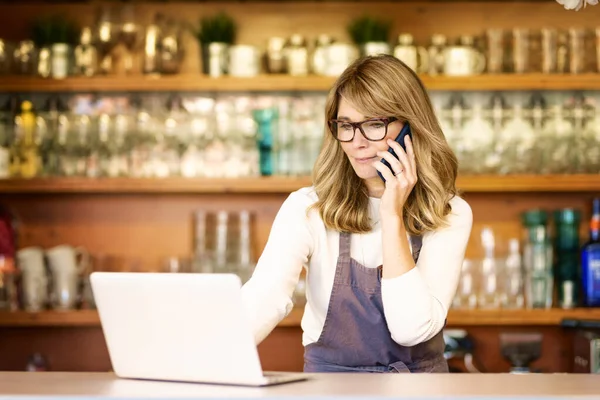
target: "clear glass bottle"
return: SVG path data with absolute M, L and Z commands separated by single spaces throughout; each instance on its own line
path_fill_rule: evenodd
M 548 147 L 542 164 L 547 168 L 547 172 L 553 174 L 568 173 L 574 160 L 576 149 L 574 139 L 574 132 L 573 125 L 570 119 L 570 110 L 565 108 L 560 104 L 554 104 L 550 110 L 550 117 L 544 131 L 542 142 L 548 143 Z
M 471 173 L 480 174 L 491 173 L 496 166 L 497 162 L 494 158 L 494 130 L 489 120 L 486 116 L 483 107 L 481 103 L 475 101 L 472 106 L 469 113 L 469 117 L 465 120 L 462 131 L 462 136 L 464 155 L 469 161 L 471 165 Z
M 222 210 L 217 212 L 216 230 L 215 253 L 215 257 L 214 272 L 220 273 L 229 272 L 228 261 L 229 260 L 228 253 L 229 251 L 228 240 L 230 236 L 228 233 L 229 221 L 229 215 L 227 211 Z
M 495 239 L 493 231 L 489 228 L 483 228 L 481 234 L 481 240 L 484 251 L 484 256 L 481 262 L 480 276 L 481 280 L 481 284 L 479 292 L 478 305 L 481 308 L 496 309 L 500 307 L 501 296 L 500 291 L 501 286 L 500 283 L 501 265 L 495 257 Z
M 75 75 L 85 76 L 90 77 L 96 74 L 97 70 L 98 62 L 97 48 L 92 44 L 92 29 L 89 27 L 85 27 L 81 29 L 80 42 L 76 47 L 74 51 L 74 61 L 75 67 L 74 69 Z
M 459 172 L 466 174 L 472 173 L 474 166 L 469 154 L 470 147 L 463 138 L 463 127 L 467 112 L 464 97 L 460 94 L 453 94 L 448 103 L 441 111 L 441 118 L 446 122 L 446 126 L 444 132 L 450 145 L 455 153 L 459 161 Z
M 478 275 L 475 269 L 475 265 L 472 260 L 465 259 L 462 264 L 459 285 L 455 296 L 453 300 L 452 307 L 456 309 L 475 309 L 477 306 L 477 290 L 478 286 L 476 283 Z
M 239 238 L 237 258 L 237 273 L 243 283 L 247 282 L 251 277 L 255 267 L 255 263 L 252 250 L 252 244 L 250 211 L 246 210 L 239 211 Z
M 533 131 L 535 142 L 529 156 L 523 161 L 527 164 L 526 172 L 531 173 L 543 173 L 547 167 L 544 164 L 544 159 L 548 150 L 548 144 L 545 140 L 540 140 L 544 132 L 547 121 L 547 106 L 545 97 L 539 93 L 535 93 L 531 97 L 528 107 L 530 112 L 530 120 Z
M 511 111 L 511 116 L 505 125 L 496 143 L 498 150 L 502 155 L 501 165 L 499 169 L 499 173 L 504 174 L 519 173 L 523 173 L 527 171 L 527 159 L 535 145 L 535 133 L 527 119 L 528 115 L 528 110 L 520 104 L 514 104 Z
M 192 272 L 201 273 L 212 273 L 214 269 L 214 260 L 212 259 L 208 244 L 208 213 L 202 210 L 195 212 L 195 220 L 194 237 L 195 243 L 194 248 L 194 252 L 192 260 Z
M 502 291 L 502 307 L 509 309 L 520 309 L 524 307 L 524 282 L 519 240 L 515 238 L 509 239 L 509 253 L 505 261 L 504 276 L 504 287 Z
M 580 140 L 581 146 L 579 154 L 582 160 L 582 173 L 600 173 L 600 104 L 595 104 L 595 108 L 589 108 L 587 114 L 589 118 L 581 135 Z
M 542 210 L 530 210 L 522 214 L 522 222 L 526 229 L 526 235 L 523 252 L 523 261 L 525 272 L 525 286 L 526 302 L 527 308 L 551 308 L 553 301 L 553 286 L 554 282 L 553 265 L 553 251 L 547 228 L 547 223 L 548 217 L 546 212 Z

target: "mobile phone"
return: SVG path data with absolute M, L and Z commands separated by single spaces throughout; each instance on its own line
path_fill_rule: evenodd
M 406 151 L 406 148 L 404 142 L 406 136 L 408 136 L 412 139 L 412 135 L 410 127 L 408 122 L 405 122 L 403 127 L 398 135 L 395 139 L 396 142 L 399 143 L 402 148 Z M 381 162 L 386 166 L 394 173 L 390 165 L 386 160 L 382 158 Z M 399 159 L 392 147 L 389 147 L 388 152 L 390 152 L 395 158 Z M 377 172 L 381 179 L 385 182 L 385 179 L 379 170 Z

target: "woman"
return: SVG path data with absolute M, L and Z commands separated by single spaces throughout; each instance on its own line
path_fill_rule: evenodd
M 392 56 L 374 56 L 356 60 L 339 78 L 330 91 L 326 107 L 328 126 L 323 146 L 313 171 L 313 187 L 302 188 L 288 196 L 275 218 L 268 242 L 252 276 L 242 291 L 257 343 L 262 341 L 293 307 L 291 298 L 303 266 L 307 277 L 307 302 L 302 322 L 305 357 L 304 370 L 308 372 L 447 372 L 442 331 L 450 304 L 455 293 L 472 224 L 471 208 L 456 193 L 457 160 L 447 143 L 437 121 L 425 88 L 412 70 Z M 413 140 L 405 140 L 406 152 L 394 141 L 405 124 L 410 124 Z M 387 151 L 390 147 L 399 155 L 397 160 Z M 382 157 L 390 163 L 391 170 L 381 162 Z

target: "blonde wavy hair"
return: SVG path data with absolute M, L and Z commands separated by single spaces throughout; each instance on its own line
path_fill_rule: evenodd
M 325 114 L 325 121 L 337 118 L 338 106 L 342 97 L 366 117 L 395 117 L 404 123 L 408 122 L 411 128 L 416 159 L 418 180 L 404 206 L 404 221 L 406 229 L 411 235 L 419 235 L 446 225 L 445 217 L 451 210 L 449 200 L 457 193 L 455 184 L 458 166 L 458 162 L 440 127 L 424 85 L 415 73 L 401 61 L 390 55 L 367 56 L 357 60 L 344 71 L 330 90 L 327 100 Z M 318 210 L 327 228 L 343 232 L 363 233 L 370 232 L 372 224 L 368 212 L 369 196 L 365 183 L 357 176 L 341 146 L 326 126 L 324 142 L 313 169 L 312 178 L 318 201 L 312 206 Z

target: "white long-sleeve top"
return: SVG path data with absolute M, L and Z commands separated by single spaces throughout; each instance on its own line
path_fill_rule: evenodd
M 339 249 L 339 233 L 326 228 L 316 209 L 307 212 L 308 207 L 318 200 L 312 186 L 294 192 L 285 200 L 274 221 L 267 244 L 257 263 L 253 276 L 243 287 L 242 292 L 245 309 L 254 333 L 256 343 L 260 343 L 293 308 L 292 296 L 303 268 L 307 268 L 306 295 L 306 305 L 301 324 L 305 346 L 318 340 L 324 325 L 333 284 Z M 451 303 L 455 293 L 466 248 L 472 225 L 472 214 L 470 206 L 461 198 L 457 196 L 450 201 L 452 211 L 447 217 L 449 226 L 424 234 L 421 252 L 416 267 L 398 277 L 382 280 L 382 298 L 385 317 L 393 339 L 402 346 L 411 346 L 430 339 L 442 329 Z M 351 234 L 351 257 L 367 267 L 375 268 L 382 264 L 382 235 L 379 213 L 380 198 L 370 198 L 369 205 L 373 226 L 368 234 Z

